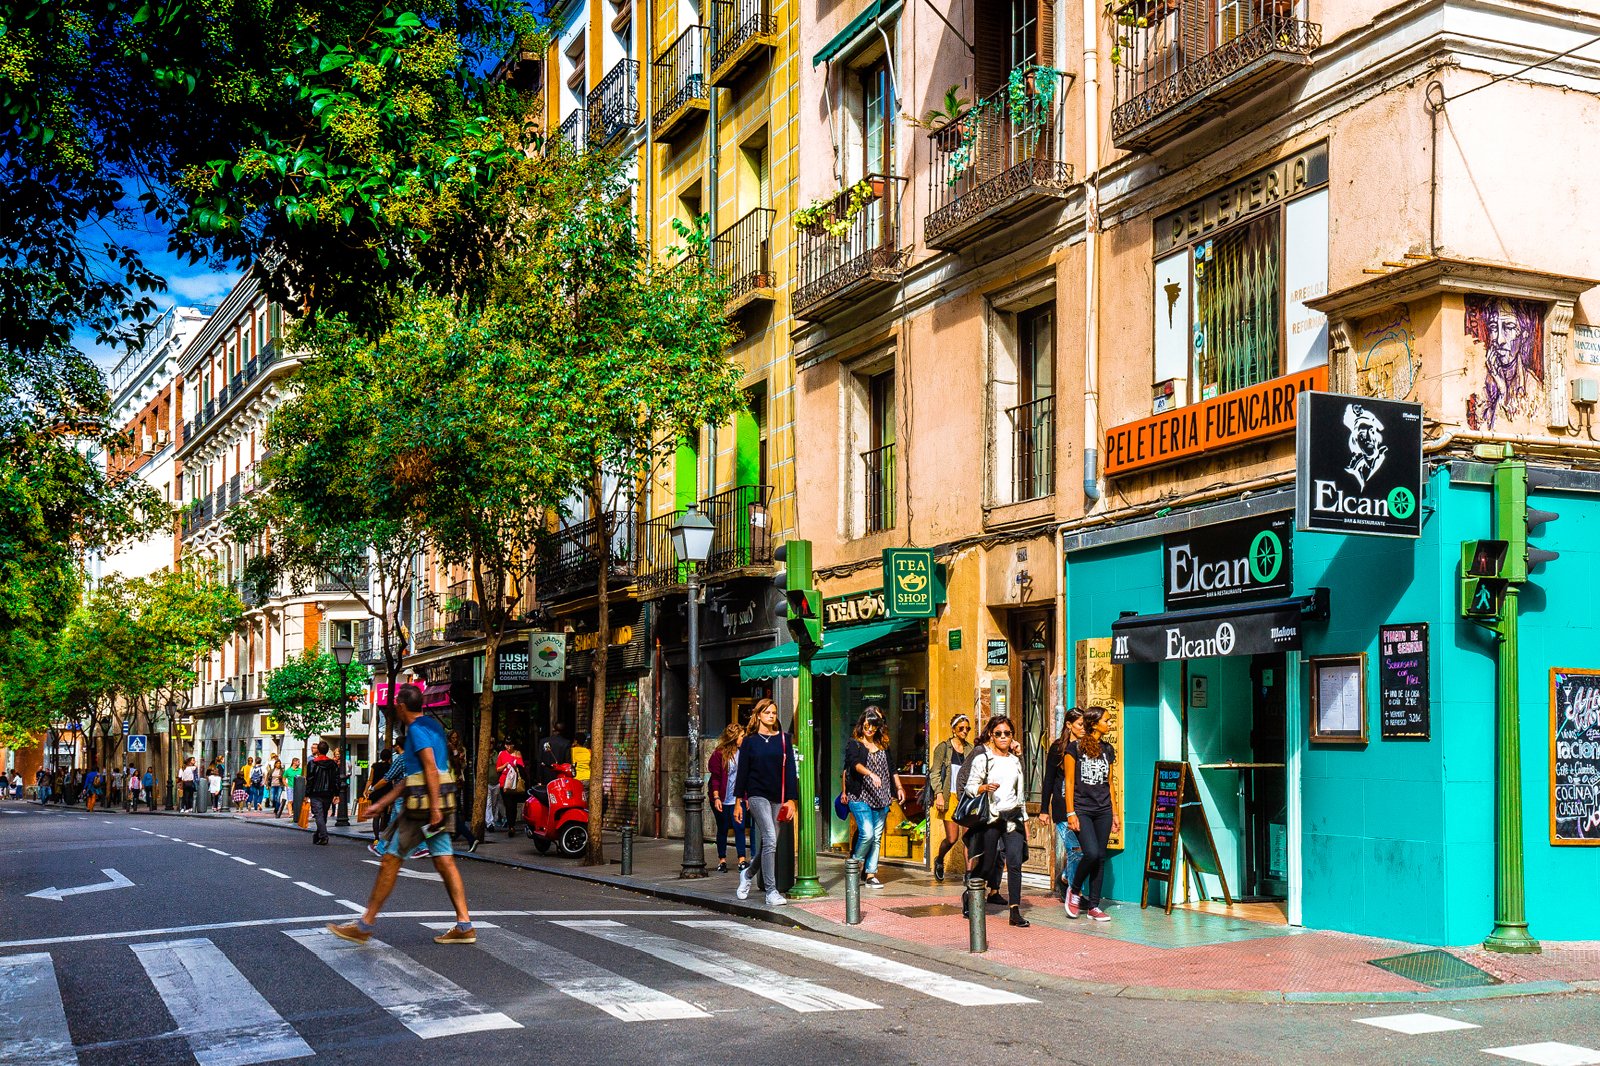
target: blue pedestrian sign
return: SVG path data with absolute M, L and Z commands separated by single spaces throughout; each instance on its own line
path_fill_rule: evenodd
M 136 754 L 148 752 L 147 735 L 141 734 L 129 734 L 126 739 L 126 751 L 130 754 Z

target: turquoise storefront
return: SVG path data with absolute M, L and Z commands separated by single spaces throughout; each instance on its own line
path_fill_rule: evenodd
M 1489 465 L 1452 460 L 1428 471 L 1419 540 L 1293 532 L 1293 486 L 1236 500 L 1064 534 L 1066 627 L 1071 642 L 1156 627 L 1189 617 L 1237 616 L 1223 645 L 1172 641 L 1155 658 L 1121 665 L 1127 848 L 1111 860 L 1106 893 L 1118 901 L 1139 901 L 1155 762 L 1182 759 L 1191 765 L 1233 894 L 1280 902 L 1288 923 L 1445 946 L 1480 942 L 1493 926 L 1495 879 L 1495 657 L 1491 635 L 1457 615 L 1460 541 L 1490 536 Z M 1559 486 L 1541 491 L 1538 505 L 1561 515 L 1538 539 L 1561 554 L 1523 587 L 1519 678 L 1526 910 L 1531 935 L 1549 941 L 1600 939 L 1600 840 L 1552 842 L 1552 669 L 1600 670 L 1600 537 L 1600 476 L 1561 470 Z M 1385 737 L 1380 721 L 1379 628 L 1426 624 L 1428 720 L 1425 737 Z M 1262 528 L 1263 522 L 1288 528 L 1285 568 L 1251 598 L 1219 596 L 1220 605 L 1194 607 L 1236 574 L 1228 568 L 1194 568 L 1181 550 L 1186 538 Z M 1357 661 L 1365 739 L 1312 739 L 1313 665 Z M 1283 647 L 1235 654 L 1251 625 Z M 1272 623 L 1300 602 L 1307 608 L 1296 633 Z M 1326 589 L 1325 618 L 1312 608 Z

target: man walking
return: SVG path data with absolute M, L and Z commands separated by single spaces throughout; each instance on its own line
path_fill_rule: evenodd
M 338 762 L 328 756 L 329 746 L 326 741 L 319 741 L 307 772 L 307 792 L 315 822 L 313 844 L 326 845 L 329 841 L 326 825 L 331 801 L 340 789 Z
M 375 804 L 379 811 L 396 802 L 402 804 L 377 847 L 382 862 L 365 912 L 353 922 L 327 925 L 329 932 L 343 939 L 363 944 L 373 935 L 376 920 L 399 875 L 401 862 L 419 843 L 425 846 L 455 910 L 456 926 L 433 939 L 439 944 L 472 944 L 477 941 L 468 909 L 464 886 L 454 860 L 452 842 L 444 804 L 445 789 L 454 790 L 454 783 L 442 780 L 450 771 L 446 735 L 437 720 L 422 715 L 422 692 L 416 685 L 402 685 L 395 696 L 396 711 L 407 732 L 400 757 L 406 779 L 420 773 L 425 781 L 426 802 L 423 810 L 407 809 L 403 804 L 412 787 L 404 786 L 393 789 Z
M 181 810 L 188 811 L 194 807 L 197 771 L 194 757 L 189 757 L 180 771 L 179 777 L 181 800 Z

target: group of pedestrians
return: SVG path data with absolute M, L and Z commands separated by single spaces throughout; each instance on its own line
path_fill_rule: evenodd
M 141 770 L 129 762 L 122 765 L 104 769 L 92 767 L 86 769 L 42 768 L 35 773 L 35 801 L 41 804 L 82 805 L 91 811 L 102 805 L 119 806 L 129 812 L 138 810 L 141 804 L 153 811 L 159 799 L 158 779 L 152 769 Z M 15 798 L 23 798 L 24 788 L 22 776 L 13 770 L 8 778 L 0 774 L 0 785 Z

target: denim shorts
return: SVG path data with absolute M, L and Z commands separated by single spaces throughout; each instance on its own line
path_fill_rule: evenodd
M 395 855 L 402 859 L 406 859 L 419 843 L 426 843 L 430 858 L 448 857 L 454 855 L 450 828 L 453 819 L 446 817 L 445 830 L 430 836 L 424 835 L 423 831 L 428 825 L 428 820 L 403 813 L 394 819 L 376 846 L 379 856 Z

